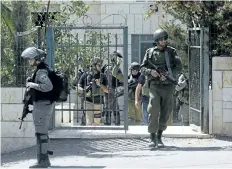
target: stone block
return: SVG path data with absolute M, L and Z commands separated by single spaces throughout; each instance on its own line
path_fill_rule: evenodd
M 101 10 L 101 14 L 105 14 L 106 12 L 106 5 L 105 4 L 101 4 L 101 8 L 100 6 Z
M 24 88 L 7 88 L 3 87 L 2 89 L 1 87 L 1 103 L 22 103 L 24 92 Z
M 151 30 L 152 34 L 155 30 L 157 30 L 160 24 L 160 19 L 162 19 L 162 17 L 158 15 L 152 15 L 150 19 L 151 23 L 150 22 L 151 26 Z
M 35 137 L 33 138 L 1 138 L 1 154 L 6 153 L 12 152 L 13 151 L 20 150 L 26 148 L 31 147 L 36 145 L 36 139 Z
M 108 14 L 103 14 L 100 16 L 101 18 L 99 21 L 101 20 L 100 25 L 104 25 L 104 24 L 108 25 L 109 24 L 113 24 L 113 16 L 109 16 Z
M 222 84 L 223 88 L 232 88 L 232 71 L 224 71 L 222 75 Z
M 222 116 L 223 111 L 222 106 L 222 101 L 213 101 L 213 116 Z
M 232 109 L 232 102 L 223 102 L 223 109 Z
M 145 34 L 151 34 L 152 33 L 151 30 L 151 20 L 149 18 L 145 20 L 144 14 L 142 18 L 143 18 L 143 29 L 142 33 Z
M 232 70 L 232 58 L 230 57 L 213 57 L 212 62 L 212 70 L 224 70 L 222 71 L 228 70 Z
M 213 101 L 219 101 L 223 100 L 223 90 L 222 89 L 220 90 L 214 90 L 212 91 L 213 97 Z
M 221 135 L 227 136 L 231 137 L 232 135 L 232 123 L 223 123 L 222 128 Z
M 127 16 L 127 20 L 128 32 L 129 34 L 133 34 L 135 30 L 135 15 L 133 14 L 128 14 Z M 130 43 L 131 43 L 131 41 L 127 42 Z
M 1 136 L 2 138 L 11 137 L 15 138 L 18 137 L 22 137 L 20 138 L 27 137 L 33 137 L 35 136 L 35 132 L 33 122 L 30 122 L 24 121 L 22 125 L 22 128 L 20 129 L 19 130 L 20 122 L 1 122 L 1 129 L 2 127 Z
M 212 82 L 213 90 L 212 88 L 213 94 L 213 100 L 222 100 L 222 86 L 223 88 L 222 83 L 222 71 L 213 71 L 212 76 Z
M 223 123 L 232 123 L 232 109 L 223 109 Z
M 223 91 L 223 101 L 232 101 L 232 88 L 224 88 L 222 89 Z
M 20 120 L 17 118 L 21 118 L 22 113 L 23 109 L 23 104 L 4 104 L 0 105 L 2 106 L 2 112 L 1 110 L 2 117 L 2 121 L 13 121 L 17 122 Z M 31 113 L 26 116 L 25 121 L 32 121 L 32 115 Z M 32 105 L 28 106 L 32 108 L 29 108 L 30 111 L 31 109 L 32 111 L 33 107 Z
M 129 4 L 105 4 L 106 8 L 106 14 L 129 14 Z
M 221 134 L 222 128 L 222 117 L 220 116 L 214 116 L 213 119 L 213 134 Z
M 113 18 L 113 22 L 115 26 L 125 25 L 126 27 L 127 23 L 127 15 L 125 14 L 121 14 L 123 15 L 114 15 Z
M 135 29 L 134 33 L 137 34 L 142 34 L 143 22 L 143 15 L 139 14 L 135 14 L 135 26 L 134 24 L 135 28 L 133 29 Z
M 130 7 L 130 9 L 129 13 L 132 14 L 145 14 L 149 9 L 149 4 L 143 3 L 144 4 L 137 3 L 133 3 L 135 4 L 130 4 L 129 9 Z

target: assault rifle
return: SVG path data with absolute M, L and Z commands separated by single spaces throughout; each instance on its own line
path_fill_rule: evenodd
M 137 87 L 138 83 L 137 79 L 136 81 L 132 81 L 128 83 L 128 89 L 132 89 Z M 122 89 L 122 90 L 116 93 L 116 97 L 119 97 L 123 95 L 124 93 L 124 89 Z
M 28 113 L 32 113 L 32 110 L 29 110 L 29 105 L 33 105 L 32 98 L 32 90 L 28 88 L 27 87 L 24 95 L 23 104 L 24 104 L 21 118 L 18 119 L 22 121 L 21 122 L 19 128 L 20 130 L 22 126 L 22 124 L 23 122 L 25 117 L 26 117 Z
M 168 71 L 161 67 L 159 67 L 155 65 L 148 59 L 148 63 L 150 67 L 152 67 L 155 71 L 163 76 L 172 83 L 176 85 L 178 85 L 178 83 L 176 79 L 175 79 L 171 76 L 170 75 L 168 72 Z

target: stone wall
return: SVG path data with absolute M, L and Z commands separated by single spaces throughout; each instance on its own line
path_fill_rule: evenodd
M 34 128 L 32 120 L 32 115 L 30 114 L 29 113 L 23 124 L 21 129 L 19 129 L 20 124 L 20 120 L 17 118 L 21 117 L 21 115 L 23 108 L 22 100 L 25 89 L 23 88 L 1 88 L 1 153 L 4 153 L 12 151 L 17 150 L 35 145 L 35 141 Z
M 232 136 L 232 58 L 230 57 L 214 57 L 213 59 L 212 74 L 212 124 L 211 131 L 212 129 L 212 134 L 217 134 L 221 135 Z

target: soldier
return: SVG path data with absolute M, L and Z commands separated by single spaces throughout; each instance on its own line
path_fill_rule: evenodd
M 143 125 L 147 125 L 148 123 L 148 114 L 147 109 L 149 102 L 149 91 L 147 77 L 142 74 L 141 74 L 138 80 L 138 84 L 136 88 L 135 101 L 135 105 L 138 111 L 140 110 L 140 104 L 139 99 L 140 101 L 141 90 L 142 92 L 141 102 L 142 106 L 142 111 Z
M 88 109 L 94 109 L 94 111 L 85 111 L 86 119 L 86 125 L 94 125 L 92 124 L 99 125 L 101 122 L 101 117 L 102 113 L 101 110 L 101 106 L 104 102 L 104 97 L 105 93 L 108 93 L 108 87 L 107 89 L 108 82 L 106 77 L 101 71 L 102 60 L 98 57 L 94 57 L 91 61 L 91 72 L 85 73 L 84 72 L 79 80 L 78 85 L 77 91 L 78 89 L 78 93 L 85 93 L 84 97 L 86 97 L 86 104 L 88 107 Z
M 178 91 L 178 98 L 181 103 L 180 106 L 180 111 L 182 122 L 184 126 L 189 126 L 189 90 L 188 77 L 183 73 L 182 73 L 178 80 L 178 85 L 176 87 L 176 91 Z
M 46 57 L 46 53 L 42 50 L 38 49 L 34 47 L 30 47 L 23 51 L 21 55 L 24 59 L 28 59 L 29 65 L 36 68 L 36 70 L 34 74 L 31 82 L 26 82 L 26 87 L 33 91 L 33 97 L 32 95 L 33 103 L 33 110 L 32 114 L 33 118 L 33 122 L 35 127 L 35 134 L 37 142 L 37 163 L 29 168 L 48 168 L 51 164 L 48 155 L 49 151 L 48 150 L 49 137 L 48 136 L 48 130 L 50 119 L 54 110 L 54 102 L 52 98 L 53 95 L 52 90 L 54 86 L 53 85 L 49 77 L 48 65 L 44 61 Z
M 115 78 L 112 74 L 113 64 L 114 66 L 115 65 L 117 61 L 117 57 L 122 58 L 122 55 L 118 52 L 120 51 L 114 51 L 112 56 L 111 59 L 111 63 L 112 65 L 107 65 L 103 66 L 102 71 L 106 76 L 108 81 L 109 93 L 106 93 L 105 98 L 105 110 L 106 108 L 105 115 L 105 125 L 111 125 L 111 113 L 113 112 L 114 117 L 114 121 L 115 125 L 120 125 L 120 115 L 118 103 L 117 97 L 115 97 L 115 95 L 117 87 L 121 85 L 119 80 Z M 118 69 L 119 73 L 122 72 L 120 68 Z
M 161 29 L 159 29 L 154 32 L 154 41 L 157 45 L 147 50 L 141 67 L 141 71 L 144 75 L 148 76 L 149 96 L 150 96 L 149 101 L 148 109 L 149 117 L 148 131 L 150 134 L 151 139 L 157 149 L 158 145 L 164 146 L 161 138 L 164 130 L 166 130 L 169 117 L 172 110 L 173 95 L 175 87 L 174 83 L 169 80 L 174 78 L 181 72 L 182 68 L 182 64 L 180 59 L 177 54 L 175 49 L 173 47 L 167 46 L 168 35 L 166 31 Z
M 140 124 L 142 119 L 141 111 L 140 110 L 138 111 L 135 106 L 135 92 L 137 84 L 135 83 L 138 83 L 138 79 L 141 74 L 140 71 L 140 67 L 139 63 L 135 62 L 133 62 L 130 67 L 130 74 L 128 77 L 128 105 L 129 109 L 128 116 L 130 125 L 131 124 Z M 121 81 L 123 81 L 124 75 L 120 72 L 118 71 L 119 69 L 120 64 L 117 64 L 113 69 L 113 73 L 112 73 L 114 77 L 115 77 Z M 136 85 L 132 85 L 130 88 L 130 84 L 136 84 Z

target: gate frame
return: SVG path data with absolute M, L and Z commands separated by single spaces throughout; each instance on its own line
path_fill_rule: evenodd
M 46 28 L 46 39 L 47 45 L 46 43 L 47 53 L 47 59 L 48 65 L 52 68 L 54 68 L 55 48 L 54 42 L 55 44 L 54 35 L 54 30 L 60 29 L 61 30 L 65 29 L 76 30 L 89 30 L 87 29 L 96 30 L 104 30 L 115 29 L 122 30 L 123 32 L 123 45 L 118 47 L 123 47 L 123 62 L 124 82 L 124 125 L 123 127 L 119 126 L 111 127 L 113 126 L 96 126 L 98 127 L 92 126 L 82 126 L 64 127 L 58 128 L 61 129 L 77 129 L 100 130 L 125 130 L 125 134 L 128 129 L 128 103 L 126 98 L 128 97 L 128 76 L 127 78 L 128 72 L 128 26 L 53 26 L 55 27 L 50 26 Z M 49 129 L 53 129 L 58 127 L 55 127 L 55 109 L 52 117 L 51 120 L 52 121 L 49 127 Z M 71 109 L 75 111 L 77 109 Z
M 200 94 L 200 110 L 191 107 L 190 103 L 189 106 L 189 113 L 191 109 L 200 113 L 200 125 L 198 129 L 198 131 L 208 134 L 209 132 L 209 84 L 209 28 L 205 27 L 196 27 L 194 28 L 188 28 L 188 40 L 190 38 L 189 33 L 192 31 L 200 31 L 200 45 L 198 46 L 194 46 L 188 45 L 188 56 L 189 70 L 189 74 L 191 69 L 190 60 L 191 55 L 190 54 L 190 48 L 200 48 Z M 189 102 L 191 102 L 191 97 L 189 94 Z M 190 86 L 192 84 L 189 84 L 189 89 L 191 89 Z M 190 117 L 191 119 L 191 114 L 189 114 L 189 119 Z

